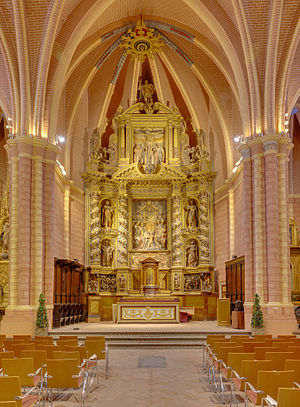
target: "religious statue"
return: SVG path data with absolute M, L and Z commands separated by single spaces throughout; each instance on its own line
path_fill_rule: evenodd
M 99 129 L 97 128 L 95 128 L 92 133 L 90 143 L 90 157 L 96 159 L 98 158 L 98 153 L 99 135 Z
M 187 246 L 186 251 L 186 265 L 190 267 L 194 267 L 198 266 L 199 262 L 199 250 L 197 242 L 195 239 L 191 239 L 190 242 L 189 246 Z
M 108 229 L 112 228 L 113 220 L 114 210 L 111 204 L 111 201 L 109 200 L 105 200 L 101 208 L 101 226 L 106 229 Z
M 145 151 L 143 145 L 141 143 L 137 143 L 134 147 L 134 162 L 138 162 L 136 163 L 143 165 L 144 163 L 145 155 L 144 157 Z
M 104 239 L 102 242 L 101 247 L 101 265 L 105 267 L 106 266 L 112 266 L 114 250 L 111 246 L 110 242 L 108 239 Z
M 202 291 L 205 292 L 210 292 L 211 290 L 211 282 L 210 275 L 208 274 L 206 274 L 202 280 Z
M 153 84 L 149 84 L 147 79 L 144 84 L 144 85 L 141 86 L 141 95 L 146 105 L 151 106 L 152 106 L 153 102 L 153 98 L 154 88 Z
M 8 219 L 3 223 L 2 228 L 2 230 L 0 234 L 0 237 L 2 249 L 2 253 L 8 253 L 9 247 L 9 223 Z
M 185 209 L 186 209 L 187 214 L 186 217 L 186 226 L 189 228 L 193 228 L 198 226 L 198 209 L 196 204 L 194 200 L 192 199 L 190 199 Z
M 123 274 L 119 277 L 119 287 L 120 291 L 124 291 L 126 288 L 126 280 Z
M 180 288 L 180 278 L 177 272 L 176 274 L 175 272 L 174 277 L 174 288 L 175 290 L 179 290 Z

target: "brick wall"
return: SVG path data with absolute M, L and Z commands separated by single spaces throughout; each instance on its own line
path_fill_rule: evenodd
M 214 209 L 215 213 L 215 265 L 217 270 L 218 280 L 225 280 L 225 261 L 229 260 L 230 253 L 229 252 L 229 208 L 228 195 L 224 198 L 216 202 Z
M 80 202 L 79 200 L 71 198 L 70 207 L 70 259 L 74 259 L 74 258 L 78 259 L 80 263 L 84 264 L 84 236 L 85 226 L 84 201 Z
M 56 179 L 54 190 L 54 257 L 61 258 L 65 258 L 64 237 L 64 197 L 63 192 L 58 184 Z
M 237 181 L 238 185 L 234 191 L 234 254 L 238 257 L 244 255 L 243 236 L 243 183 L 239 182 L 240 178 Z

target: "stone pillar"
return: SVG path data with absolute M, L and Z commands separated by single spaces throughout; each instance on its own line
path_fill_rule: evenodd
M 245 298 L 245 327 L 250 330 L 252 307 L 254 294 L 258 293 L 261 298 L 262 309 L 264 314 L 265 332 L 274 334 L 291 333 L 296 329 L 296 322 L 293 312 L 293 306 L 290 300 L 290 282 L 288 220 L 288 157 L 292 144 L 289 139 L 278 135 L 258 137 L 246 144 L 241 145 L 239 149 L 243 157 L 243 179 L 244 186 L 243 202 L 244 224 L 245 282 L 246 289 Z
M 260 140 L 254 140 L 251 146 L 252 162 L 252 177 L 253 188 L 252 192 L 253 212 L 253 259 L 254 285 L 255 292 L 260 296 L 262 304 L 266 301 L 265 286 L 266 282 L 265 273 L 266 275 L 265 262 L 265 204 L 264 199 L 265 187 L 263 173 L 264 168 L 263 165 L 263 149 Z
M 254 292 L 255 282 L 253 270 L 253 229 L 252 192 L 252 173 L 251 150 L 248 145 L 241 145 L 239 149 L 243 159 L 243 227 L 242 236 L 244 244 L 245 266 L 245 301 L 244 305 L 245 315 L 245 326 L 249 329 L 251 322 L 251 311 Z
M 8 141 L 6 146 L 9 161 L 10 191 L 10 251 L 9 255 L 10 265 L 10 292 L 9 305 L 2 326 L 2 331 L 7 334 L 18 333 L 34 333 L 37 303 L 39 294 L 44 291 L 48 305 L 53 303 L 53 265 L 52 242 L 53 209 L 54 167 L 58 148 L 43 139 L 23 137 L 18 137 Z

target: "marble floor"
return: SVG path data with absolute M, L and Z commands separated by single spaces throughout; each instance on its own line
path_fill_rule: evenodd
M 225 406 L 216 397 L 206 379 L 206 374 L 203 369 L 202 358 L 202 350 L 196 349 L 161 349 L 154 350 L 130 349 L 118 350 L 110 350 L 109 377 L 105 380 L 104 369 L 104 364 L 99 364 L 100 384 L 98 389 L 91 393 L 86 402 L 86 407 L 131 407 L 135 406 L 144 407 L 196 407 Z M 67 400 L 56 401 L 53 406 L 58 407 L 79 406 L 80 404 L 72 397 Z

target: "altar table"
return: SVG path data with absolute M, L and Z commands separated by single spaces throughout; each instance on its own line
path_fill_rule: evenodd
M 154 298 L 143 297 L 139 298 L 121 298 L 117 304 L 117 323 L 180 323 L 179 308 L 179 298 Z

